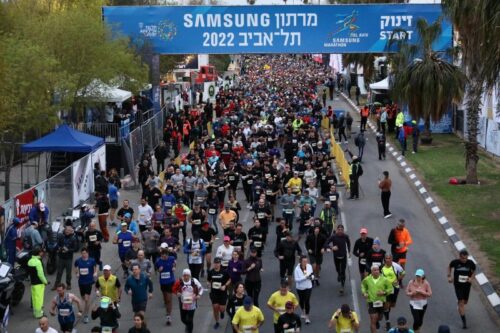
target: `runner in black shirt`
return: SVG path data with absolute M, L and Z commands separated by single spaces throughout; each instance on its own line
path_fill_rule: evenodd
M 212 246 L 214 241 L 217 234 L 215 230 L 211 227 L 207 220 L 206 221 L 202 223 L 202 227 L 199 232 L 199 235 L 201 239 L 205 242 L 206 248 L 204 259 L 206 263 L 206 268 L 207 272 L 211 269 L 212 253 Z M 201 277 L 203 277 L 205 272 L 202 268 L 201 275 Z
M 465 313 L 465 306 L 468 302 L 471 286 L 476 268 L 475 264 L 472 260 L 468 259 L 468 251 L 464 249 L 459 252 L 459 258 L 451 261 L 448 268 L 448 282 L 453 283 L 458 303 L 458 311 L 462 319 L 463 329 L 467 328 Z M 453 268 L 453 277 L 452 279 L 451 272 Z
M 285 305 L 286 312 L 279 316 L 277 326 L 279 329 L 279 333 L 292 333 L 299 332 L 301 327 L 301 321 L 300 316 L 294 313 L 294 305 L 292 301 L 288 301 Z
M 207 280 L 210 290 L 210 297 L 212 304 L 213 310 L 213 314 L 215 321 L 214 329 L 218 329 L 220 325 L 219 322 L 219 315 L 222 320 L 224 317 L 225 309 L 227 301 L 227 292 L 226 288 L 229 286 L 230 282 L 229 276 L 226 271 L 221 269 L 221 258 L 214 258 L 214 265 L 213 269 L 209 270 L 207 274 Z

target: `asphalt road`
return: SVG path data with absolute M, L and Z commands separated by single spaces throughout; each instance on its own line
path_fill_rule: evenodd
M 422 332 L 437 332 L 437 327 L 441 324 L 448 324 L 454 333 L 461 331 L 460 320 L 456 310 L 456 301 L 452 286 L 446 281 L 446 267 L 455 254 L 442 231 L 430 215 L 426 208 L 391 158 L 380 162 L 376 153 L 375 135 L 368 131 L 363 164 L 364 174 L 361 178 L 360 200 L 352 201 L 345 200 L 346 196 L 341 189 L 341 203 L 342 219 L 353 244 L 359 236 L 358 232 L 361 227 L 368 227 L 370 237 L 380 237 L 384 249 L 389 250 L 387 239 L 389 232 L 399 218 L 405 218 L 414 242 L 409 251 L 406 282 L 412 276 L 417 268 L 423 268 L 432 287 L 434 293 L 429 303 Z M 314 288 L 311 300 L 312 308 L 310 316 L 311 324 L 303 328 L 302 332 L 327 332 L 327 324 L 333 312 L 343 303 L 349 303 L 356 309 L 361 319 L 361 332 L 369 332 L 367 308 L 360 292 L 360 279 L 357 268 L 357 262 L 354 257 L 344 296 L 338 294 L 339 285 L 337 281 L 331 254 L 327 254 L 324 261 L 320 287 Z M 273 332 L 271 311 L 265 306 L 267 299 L 279 286 L 279 268 L 277 259 L 273 256 L 271 244 L 275 244 L 274 225 L 272 225 L 267 247 L 263 257 L 264 265 L 262 293 L 259 300 L 266 320 L 261 332 L 266 333 Z M 146 319 L 151 332 L 183 332 L 184 328 L 180 321 L 177 303 L 174 303 L 173 324 L 169 329 L 165 325 L 165 312 L 158 284 L 158 276 L 153 276 L 155 291 L 153 298 L 148 304 Z M 491 332 L 498 331 L 498 326 L 484 301 L 480 298 L 478 288 L 474 287 L 471 293 L 471 298 L 467 308 L 469 332 Z M 30 307 L 30 294 L 28 290 L 21 304 L 15 308 L 10 320 L 9 332 L 33 332 L 37 326 L 36 320 L 32 317 Z M 384 221 L 377 182 L 377 177 L 385 170 L 389 171 L 393 184 L 391 207 L 394 217 Z M 214 323 L 208 293 L 202 297 L 195 318 L 195 333 L 215 332 L 212 327 Z M 123 295 L 120 309 L 122 314 L 120 332 L 127 332 L 132 325 L 132 313 L 129 295 Z M 392 311 L 391 317 L 393 324 L 398 316 L 405 315 L 412 322 L 407 298 L 404 293 L 400 293 L 396 309 Z M 103 262 L 111 265 L 114 269 L 119 267 L 116 245 L 109 243 L 104 245 Z M 139 195 L 139 191 L 122 191 L 122 199 L 129 199 L 133 207 L 137 207 Z M 251 227 L 252 212 L 244 208 L 240 215 L 246 231 Z M 90 332 L 91 327 L 98 324 L 95 320 L 88 324 L 78 323 L 77 332 Z M 46 313 L 54 293 L 47 287 L 45 302 Z M 333 104 L 335 109 L 348 109 L 347 104 L 341 100 L 335 100 Z M 178 273 L 186 266 L 184 255 L 180 255 L 178 262 Z M 232 332 L 225 318 L 219 331 Z M 59 329 L 57 321 L 53 316 L 50 320 L 52 327 Z M 238 198 L 245 208 L 243 192 L 239 191 Z M 359 122 L 355 121 L 353 128 L 354 133 L 359 130 Z M 356 151 L 351 138 L 349 146 L 352 151 Z M 49 276 L 49 280 L 54 282 L 55 276 Z M 116 275 L 122 277 L 121 268 Z M 71 290 L 79 296 L 79 291 L 75 289 Z M 78 286 L 74 278 L 72 286 Z M 201 279 L 205 287 L 206 281 Z M 221 243 L 220 238 L 216 246 Z

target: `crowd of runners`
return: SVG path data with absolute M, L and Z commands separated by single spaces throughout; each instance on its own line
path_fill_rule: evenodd
M 218 91 L 214 105 L 208 102 L 176 112 L 171 109 L 166 122 L 164 140 L 152 155 L 145 153 L 140 164 L 138 175 L 142 193 L 139 207 L 132 207 L 127 200 L 119 202 L 119 181 L 96 170 L 96 184 L 108 181 L 108 185 L 99 187 L 95 211 L 98 222 L 93 221 L 92 208 L 84 206 L 81 213 L 89 222 L 84 245 L 78 258 L 71 256 L 73 229 L 67 227 L 59 256 L 62 260 L 53 289 L 56 293 L 48 312 L 57 316 L 62 332 L 71 332 L 77 318 L 81 316 L 85 324 L 95 319 L 99 325 L 90 332 L 122 332 L 126 329 L 118 326 L 122 316 L 134 316 L 134 325 L 128 333 L 150 332 L 146 327 L 148 301 L 157 290 L 161 291 L 165 307 L 165 325 L 171 326 L 174 320 L 181 320 L 188 333 L 200 331 L 195 316 L 198 299 L 209 296 L 212 305 L 214 330 L 225 328 L 225 317 L 229 317 L 234 332 L 256 333 L 265 321 L 273 321 L 275 333 L 300 332 L 311 323 L 310 311 L 331 311 L 314 307 L 314 298 L 321 297 L 321 288 L 337 288 L 340 295 L 345 294 L 346 269 L 353 254 L 362 280 L 356 282 L 367 302 L 371 332 L 420 332 L 432 290 L 425 273 L 425 262 L 414 272 L 405 272 L 407 253 L 412 249 L 412 238 L 402 218 L 388 235 L 381 235 L 366 226 L 359 230 L 359 238 L 353 239 L 345 232 L 340 213 L 337 171 L 330 150 L 333 141 L 328 127 L 322 127 L 325 118 L 332 122 L 334 113 L 327 101 L 333 98 L 337 77 L 329 77 L 327 68 L 306 55 L 243 56 L 241 75 L 232 89 Z M 465 310 L 475 269 L 466 251 L 461 251 L 459 259 L 450 262 L 448 277 L 455 287 L 461 319 L 466 328 Z M 36 332 L 51 332 L 41 307 L 40 286 L 47 283 L 40 260 L 44 252 L 36 247 L 30 260 L 34 316 L 40 318 L 40 327 Z M 345 333 L 358 331 L 360 323 L 352 304 L 347 303 L 332 311 L 330 323 L 324 323 L 325 330 Z M 351 156 L 350 185 L 352 199 L 359 199 L 358 180 L 363 174 L 360 157 Z M 395 308 L 409 305 L 397 302 L 400 291 L 408 296 L 412 319 L 389 317 Z M 324 256 L 332 252 L 338 286 L 321 274 Z M 389 218 L 390 177 L 384 173 L 380 186 L 385 218 Z M 102 248 L 117 254 L 121 262 L 121 270 L 101 261 Z M 261 273 L 265 266 L 279 264 L 279 279 L 262 281 Z M 79 296 L 70 292 L 72 269 L 78 278 Z M 276 291 L 270 295 L 260 295 L 263 283 L 276 285 Z M 133 313 L 121 313 L 119 303 L 132 302 Z M 276 262 L 263 262 L 262 254 L 273 252 Z M 240 213 L 244 206 L 251 210 L 250 219 L 244 220 Z M 101 302 L 92 308 L 89 298 L 95 292 Z M 273 311 L 273 318 L 264 318 L 262 307 L 267 307 Z M 179 262 L 187 262 L 187 269 L 175 270 Z M 383 250 L 380 237 L 391 247 Z M 60 282 L 66 270 L 66 285 Z M 450 332 L 445 325 L 438 332 Z M 217 239 L 222 239 L 222 245 L 214 246 Z

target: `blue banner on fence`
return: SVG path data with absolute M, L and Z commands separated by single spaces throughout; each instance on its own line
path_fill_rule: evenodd
M 417 39 L 416 24 L 419 18 L 424 18 L 430 23 L 438 19 L 442 14 L 441 6 L 432 4 L 385 4 L 383 5 L 342 5 L 272 6 L 121 6 L 103 7 L 104 20 L 115 30 L 131 37 L 135 40 L 150 40 L 156 53 L 169 54 L 220 53 L 225 54 L 248 53 L 363 53 L 383 52 L 386 48 L 389 39 L 403 39 L 406 35 L 413 43 Z M 452 36 L 452 28 L 450 22 L 445 20 L 442 26 L 442 33 L 434 45 L 435 50 L 445 50 L 451 46 Z

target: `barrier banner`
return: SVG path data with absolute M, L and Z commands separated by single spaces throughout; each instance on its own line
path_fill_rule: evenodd
M 32 188 L 28 190 L 17 195 L 16 194 L 15 201 L 15 216 L 22 220 L 30 215 L 29 214 L 29 213 L 32 207 L 33 207 L 35 196 L 33 189 L 34 188 Z
M 107 6 L 103 7 L 104 20 L 117 32 L 130 36 L 134 40 L 148 40 L 156 53 L 167 54 L 197 54 L 298 53 L 377 53 L 386 51 L 388 39 L 398 40 L 407 38 L 411 42 L 417 41 L 416 24 L 419 18 L 424 18 L 430 23 L 435 21 L 442 15 L 441 4 L 376 4 L 374 5 L 349 5 L 223 6 Z M 446 50 L 451 46 L 452 36 L 452 27 L 449 21 L 443 20 L 442 32 L 434 45 L 435 50 Z
M 91 186 L 93 182 L 93 170 L 91 162 L 91 155 L 89 154 L 77 161 L 72 164 L 72 190 L 73 194 L 72 203 L 73 207 L 79 206 L 80 202 L 85 201 L 90 197 L 91 191 Z

